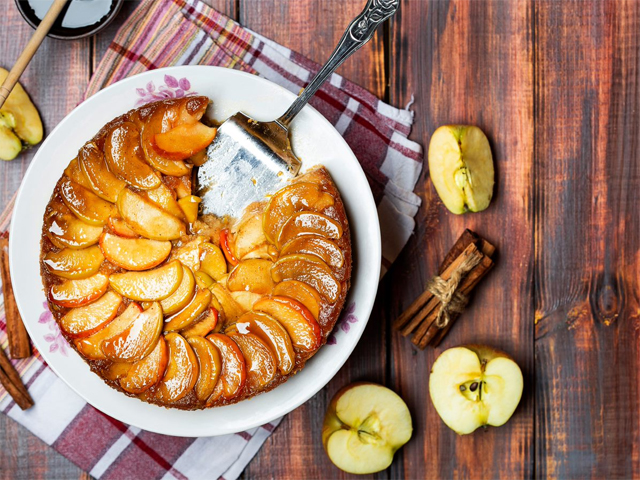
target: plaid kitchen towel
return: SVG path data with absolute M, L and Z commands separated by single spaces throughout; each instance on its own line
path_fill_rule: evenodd
M 221 437 L 192 439 L 165 436 L 151 433 L 126 425 L 99 412 L 87 404 L 51 371 L 36 351 L 32 358 L 14 362 L 35 401 L 34 407 L 23 413 L 0 385 L 0 411 L 19 422 L 81 468 L 99 479 L 146 478 L 221 478 L 229 480 L 237 478 L 278 424 L 278 420 L 246 432 Z M 122 26 L 97 69 L 86 93 L 87 97 L 115 81 L 151 69 L 167 66 L 191 64 L 215 65 L 238 69 L 260 75 L 295 92 L 303 88 L 320 67 L 316 63 L 241 26 L 198 0 L 145 0 Z M 414 229 L 414 218 L 421 200 L 412 192 L 422 167 L 422 148 L 407 138 L 414 120 L 410 111 L 397 109 L 384 103 L 367 91 L 335 74 L 312 99 L 311 104 L 333 123 L 353 150 L 367 176 L 377 204 L 382 228 L 383 272 L 394 261 Z M 50 325 L 51 333 L 46 339 L 51 350 L 69 350 L 50 314 L 45 311 L 39 321 Z M 176 89 L 149 86 L 147 91 L 139 92 L 142 101 L 179 95 Z M 0 346 L 7 348 L 4 308 L 0 304 Z M 12 203 L 0 217 L 0 231 L 6 230 L 10 222 Z

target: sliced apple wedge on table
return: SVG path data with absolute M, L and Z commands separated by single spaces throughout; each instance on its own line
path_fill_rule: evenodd
M 129 189 L 123 189 L 118 198 L 117 205 L 120 215 L 131 229 L 141 236 L 156 240 L 172 240 L 177 239 L 186 234 L 186 226 L 181 220 Z
M 198 289 L 195 295 L 188 305 L 183 308 L 182 310 L 166 319 L 166 322 L 164 326 L 164 331 L 178 331 L 184 328 L 190 327 L 207 308 L 208 308 L 211 301 L 211 291 L 205 288 L 206 289 Z
M 338 239 L 342 236 L 343 230 L 341 224 L 329 217 L 322 214 L 303 211 L 292 215 L 284 224 L 280 230 L 277 240 L 277 246 L 280 248 L 292 239 L 301 235 L 314 234 L 322 236 L 329 239 Z
M 171 242 L 145 239 L 134 239 L 121 237 L 108 233 L 104 233 L 100 239 L 100 247 L 106 259 L 115 265 L 128 270 L 137 271 L 150 269 L 162 263 L 169 255 L 172 247 Z
M 84 279 L 71 280 L 67 280 L 59 284 L 52 285 L 49 292 L 49 297 L 50 301 L 58 305 L 69 308 L 82 306 L 92 302 L 102 296 L 107 290 L 109 283 L 108 276 L 101 273 L 98 273 Z
M 117 362 L 135 362 L 141 360 L 151 352 L 162 332 L 163 322 L 162 310 L 158 302 L 154 302 L 148 309 L 141 312 L 137 315 L 130 326 L 122 332 L 110 338 L 105 339 L 102 343 L 101 347 L 104 354 L 110 359 Z
M 177 290 L 181 283 L 183 275 L 183 269 L 182 264 L 176 260 L 155 269 L 141 272 L 132 272 L 120 273 L 111 275 L 110 280 L 111 287 L 124 296 L 133 300 L 140 301 L 155 301 L 162 300 L 168 297 Z
M 258 259 L 250 259 L 242 261 L 231 271 L 227 280 L 227 286 L 230 291 L 247 291 L 260 294 L 267 294 L 272 291 L 274 284 L 271 275 L 271 268 L 274 264 L 270 260 Z
M 188 267 L 182 266 L 183 270 L 183 274 L 181 282 L 178 288 L 168 297 L 160 301 L 164 315 L 171 315 L 178 312 L 187 306 L 193 297 L 195 292 L 195 282 L 194 275 Z
M 287 280 L 295 280 L 310 285 L 321 295 L 331 303 L 335 303 L 341 294 L 342 286 L 335 276 L 332 270 L 320 259 L 314 255 L 300 254 L 293 254 L 281 257 L 274 265 L 271 271 L 272 277 L 275 282 L 281 282 Z
M 129 393 L 138 394 L 144 392 L 161 381 L 167 366 L 169 358 L 169 353 L 166 341 L 163 337 L 160 337 L 154 348 L 149 355 L 139 361 L 134 363 L 127 371 L 126 375 L 120 378 L 120 384 L 123 389 Z
M 222 363 L 218 349 L 208 340 L 200 336 L 194 336 L 187 339 L 193 350 L 198 360 L 199 368 L 199 373 L 197 381 L 194 388 L 196 396 L 200 401 L 205 401 L 210 397 L 218 381 L 222 368 Z
M 212 394 L 207 401 L 207 405 L 211 405 L 217 400 L 221 398 L 228 400 L 232 399 L 239 395 L 244 387 L 246 380 L 246 366 L 244 357 L 241 351 L 235 342 L 227 336 L 222 334 L 210 334 L 205 338 L 209 341 L 218 349 L 222 363 L 221 373 Z
M 115 317 L 122 300 L 121 296 L 116 293 L 109 291 L 97 300 L 87 305 L 72 309 L 61 318 L 59 323 L 62 329 L 71 336 L 76 338 L 89 336 L 101 329 Z
M 98 272 L 104 258 L 99 246 L 95 245 L 81 250 L 66 248 L 56 252 L 48 252 L 44 257 L 43 262 L 51 273 L 60 277 L 68 279 L 77 279 L 86 278 Z
M 105 225 L 109 217 L 115 213 L 115 209 L 112 203 L 107 202 L 99 197 L 91 191 L 74 182 L 68 178 L 64 178 L 60 185 L 60 190 L 63 201 L 67 206 L 78 218 L 87 223 L 92 225 L 101 226 Z
M 273 380 L 277 369 L 276 359 L 267 343 L 257 336 L 250 333 L 241 333 L 237 330 L 227 334 L 239 347 L 245 359 L 247 375 L 246 385 L 252 390 L 261 389 Z
M 173 332 L 166 335 L 165 339 L 169 348 L 169 361 L 163 378 L 157 388 L 156 395 L 157 399 L 164 403 L 174 403 L 180 400 L 193 389 L 198 379 L 199 373 L 199 367 L 197 358 L 192 348 L 184 337 L 177 333 Z
M 126 185 L 124 181 L 114 175 L 108 168 L 103 153 L 94 142 L 89 142 L 80 149 L 78 156 L 78 164 L 89 184 L 89 188 L 97 195 L 107 201 L 114 203 L 116 202 L 119 194 Z

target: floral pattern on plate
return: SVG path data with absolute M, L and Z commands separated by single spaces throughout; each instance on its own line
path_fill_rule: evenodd
M 58 325 L 49 309 L 46 300 L 43 304 L 44 310 L 39 318 L 38 323 L 48 325 L 50 332 L 44 335 L 44 339 L 49 345 L 49 352 L 51 353 L 58 352 L 65 356 L 68 356 L 68 346 L 67 342 L 63 336 Z
M 359 321 L 355 313 L 356 303 L 352 302 L 345 308 L 341 315 L 332 332 L 329 336 L 327 341 L 327 345 L 333 345 L 337 344 L 337 339 L 336 334 L 338 329 L 339 329 L 346 333 L 351 329 L 351 324 L 355 323 Z
M 181 98 L 188 96 L 198 95 L 198 93 L 191 90 L 191 82 L 185 77 L 178 79 L 170 75 L 164 75 L 164 84 L 157 87 L 153 81 L 149 81 L 144 88 L 136 88 L 136 93 L 139 97 L 135 105 L 137 107 L 154 101 L 163 100 L 170 98 Z

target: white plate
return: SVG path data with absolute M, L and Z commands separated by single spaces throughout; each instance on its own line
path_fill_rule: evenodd
M 355 259 L 351 290 L 347 299 L 342 327 L 337 326 L 330 344 L 324 346 L 300 373 L 272 391 L 234 405 L 191 412 L 154 406 L 126 396 L 107 386 L 87 365 L 74 350 L 53 347 L 50 326 L 39 322 L 45 300 L 39 269 L 40 240 L 44 211 L 56 183 L 66 166 L 85 142 L 94 136 L 105 123 L 140 104 L 154 99 L 154 95 L 175 96 L 184 92 L 205 95 L 213 100 L 213 116 L 220 121 L 240 110 L 259 120 L 271 120 L 284 112 L 295 96 L 280 86 L 250 74 L 218 67 L 186 66 L 154 70 L 121 81 L 105 89 L 78 106 L 56 127 L 39 149 L 26 173 L 15 204 L 10 233 L 10 268 L 17 304 L 31 338 L 51 368 L 73 389 L 94 407 L 123 422 L 152 432 L 187 437 L 220 435 L 242 431 L 264 424 L 289 412 L 306 401 L 328 383 L 349 357 L 364 330 L 372 308 L 377 288 L 381 261 L 380 230 L 375 203 L 366 178 L 353 153 L 333 126 L 313 108 L 307 107 L 299 114 L 292 126 L 292 139 L 295 151 L 303 160 L 304 168 L 321 163 L 328 168 L 343 197 L 351 227 Z

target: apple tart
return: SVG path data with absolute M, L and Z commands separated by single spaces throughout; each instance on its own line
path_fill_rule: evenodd
M 340 194 L 325 167 L 318 167 L 298 177 L 263 201 L 248 205 L 240 218 L 220 218 L 198 214 L 199 199 L 192 194 L 192 170 L 206 160 L 205 150 L 215 137 L 216 129 L 201 122 L 210 100 L 201 96 L 155 102 L 129 112 L 108 123 L 79 150 L 58 181 L 45 212 L 42 231 L 41 272 L 49 306 L 65 338 L 107 384 L 124 393 L 147 402 L 180 409 L 201 409 L 234 403 L 272 389 L 302 369 L 305 364 L 326 341 L 343 308 L 351 275 L 351 250 L 349 226 Z

